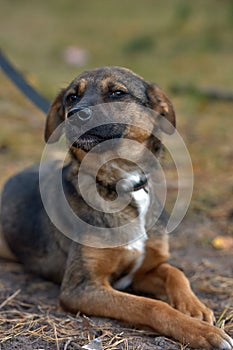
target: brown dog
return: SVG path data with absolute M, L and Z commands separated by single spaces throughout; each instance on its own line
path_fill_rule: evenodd
M 45 137 L 46 142 L 51 143 L 57 141 L 61 134 L 60 125 L 65 124 L 65 132 L 70 151 L 70 161 L 62 167 L 61 176 L 65 196 L 72 210 L 81 220 L 83 224 L 75 228 L 79 236 L 69 239 L 73 234 L 62 233 L 50 220 L 42 202 L 40 192 L 41 188 L 46 193 L 50 204 L 58 213 L 59 218 L 63 216 L 63 208 L 56 190 L 57 173 L 61 170 L 57 161 L 47 164 L 47 169 L 40 174 L 38 165 L 27 169 L 9 180 L 4 189 L 2 199 L 2 226 L 4 238 L 14 255 L 29 269 L 46 278 L 61 283 L 61 291 L 60 300 L 63 307 L 72 312 L 80 311 L 90 315 L 108 317 L 150 327 L 160 334 L 172 337 L 193 347 L 224 349 L 232 349 L 233 341 L 224 331 L 213 326 L 214 317 L 212 312 L 199 301 L 192 291 L 188 281 L 182 272 L 167 263 L 168 254 L 168 241 L 164 228 L 165 212 L 159 212 L 160 206 L 151 189 L 149 174 L 152 178 L 154 170 L 147 155 L 147 149 L 157 158 L 161 149 L 160 132 L 172 133 L 175 122 L 175 114 L 171 103 L 164 93 L 155 85 L 151 85 L 134 73 L 124 68 L 114 67 L 105 67 L 82 73 L 65 89 L 60 92 L 51 106 L 46 122 Z M 111 211 L 104 210 L 120 196 L 128 201 L 122 210 Z M 130 294 L 121 290 L 129 287 L 138 293 L 166 297 L 168 303 L 158 300 Z M 94 181 L 99 196 L 108 204 L 100 204 L 100 210 L 93 206 L 103 202 L 92 194 Z M 90 201 L 84 199 L 80 189 L 83 184 L 85 195 Z M 125 144 L 125 140 L 133 141 L 132 148 Z M 97 121 L 100 115 L 105 121 L 104 125 Z M 81 181 L 77 180 L 82 167 Z M 154 224 L 153 217 L 159 218 Z M 110 142 L 107 147 L 103 147 L 106 142 Z

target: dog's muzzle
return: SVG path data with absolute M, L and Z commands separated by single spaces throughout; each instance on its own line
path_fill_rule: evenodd
M 69 119 L 72 115 L 73 118 L 77 117 L 77 121 L 81 122 L 85 122 L 87 121 L 91 118 L 92 114 L 92 110 L 89 108 L 73 108 L 68 112 L 67 116 Z
M 106 115 L 100 115 L 88 107 L 81 106 L 79 107 L 75 106 L 68 111 L 66 121 L 66 128 L 65 126 L 66 137 L 71 145 L 74 147 L 79 148 L 87 152 L 97 145 L 104 142 L 104 141 L 122 138 L 125 130 L 125 124 L 121 123 L 107 123 L 104 119 L 102 124 L 100 121 L 102 118 L 106 119 Z M 95 119 L 93 124 L 97 123 L 97 125 L 91 126 L 89 122 L 92 118 Z M 98 110 L 98 112 L 102 112 L 102 110 Z

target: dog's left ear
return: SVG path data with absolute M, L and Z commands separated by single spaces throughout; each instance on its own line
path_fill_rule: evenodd
M 148 87 L 146 92 L 149 100 L 149 103 L 152 109 L 156 111 L 159 115 L 159 122 L 161 130 L 168 134 L 172 134 L 174 131 L 175 126 L 176 128 L 176 119 L 175 112 L 173 106 L 171 102 L 164 92 L 158 88 L 159 87 L 155 84 L 150 84 Z
M 64 122 L 64 117 L 63 98 L 65 90 L 64 88 L 57 96 L 51 105 L 47 115 L 47 119 L 46 120 L 44 136 L 46 143 L 53 143 L 59 140 L 62 131 L 61 128 L 58 128 L 61 123 Z

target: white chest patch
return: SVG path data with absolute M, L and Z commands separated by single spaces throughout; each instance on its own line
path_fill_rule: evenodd
M 149 195 L 144 188 L 142 188 L 137 191 L 133 191 L 132 194 L 132 196 L 137 204 L 140 215 L 140 219 L 145 218 L 145 216 L 147 212 L 149 206 L 150 200 Z
M 127 245 L 125 247 L 126 250 L 133 251 L 138 255 L 134 262 L 134 265 L 129 273 L 115 282 L 114 287 L 115 289 L 122 290 L 128 287 L 132 283 L 135 272 L 140 268 L 143 262 L 145 253 L 145 241 L 147 240 L 147 236 L 145 228 L 145 218 L 149 205 L 150 201 L 148 193 L 142 188 L 141 190 L 131 192 L 134 199 L 138 208 L 139 213 L 138 220 L 138 230 L 140 234 L 140 238 L 136 240 L 131 242 Z
M 126 250 L 134 250 L 137 255 L 138 253 L 138 257 L 135 259 L 134 264 L 131 270 L 128 274 L 124 276 L 114 283 L 113 287 L 119 290 L 123 290 L 129 286 L 132 282 L 135 273 L 140 267 L 144 259 L 145 247 L 145 242 L 148 236 L 144 235 L 143 237 L 131 243 L 126 246 L 125 247 Z

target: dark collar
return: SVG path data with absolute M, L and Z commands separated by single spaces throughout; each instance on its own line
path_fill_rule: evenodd
M 133 186 L 133 191 L 137 191 L 141 189 L 144 189 L 145 190 L 146 185 L 147 187 L 148 181 L 148 180 L 146 176 L 144 178 L 140 178 L 140 181 Z

